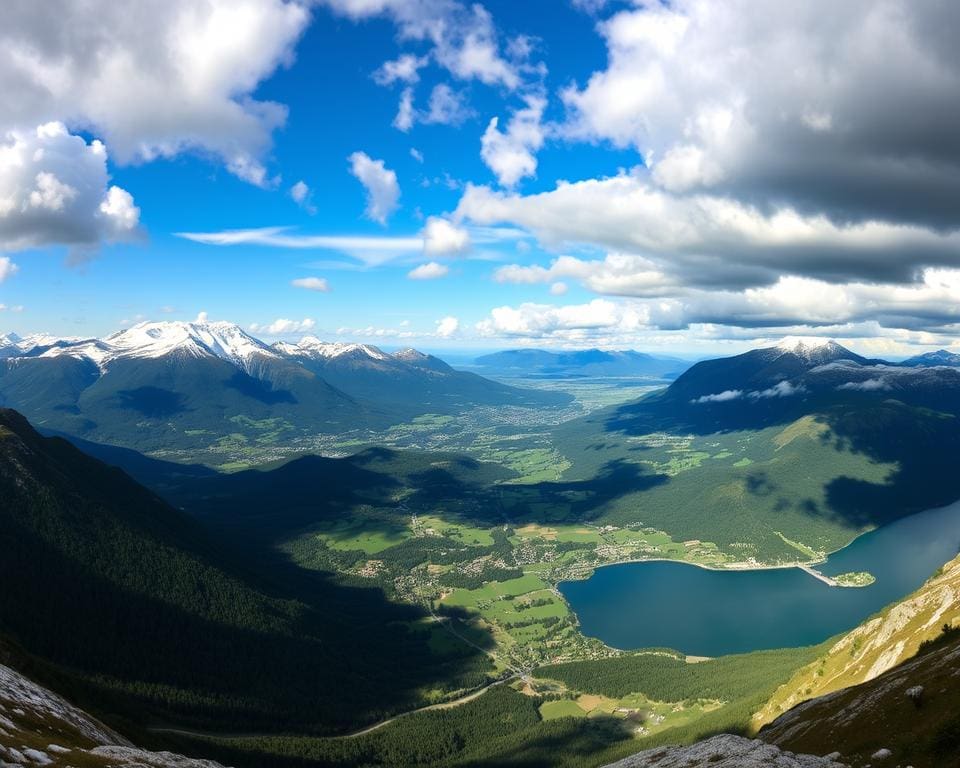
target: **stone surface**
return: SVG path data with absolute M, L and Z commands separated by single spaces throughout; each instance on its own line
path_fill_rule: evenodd
M 644 751 L 613 764 L 607 768 L 842 768 L 844 764 L 830 757 L 822 757 L 795 754 L 758 740 L 753 740 L 731 735 L 720 735 L 692 745 L 683 747 L 662 747 Z

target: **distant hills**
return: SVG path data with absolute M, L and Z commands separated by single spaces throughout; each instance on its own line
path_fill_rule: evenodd
M 688 367 L 689 363 L 677 358 L 657 356 L 634 351 L 608 351 L 597 349 L 574 351 L 554 351 L 538 349 L 516 349 L 479 356 L 475 362 L 478 371 L 485 375 L 508 376 L 523 376 L 553 378 L 578 377 L 636 377 L 662 379 L 673 379 Z
M 8 336 L 0 339 L 0 404 L 19 409 L 38 425 L 93 440 L 147 450 L 208 445 L 220 439 L 262 440 L 265 436 L 343 433 L 354 429 L 381 428 L 427 413 L 453 414 L 478 405 L 551 407 L 570 403 L 570 395 L 509 386 L 451 368 L 438 359 L 409 349 L 392 355 L 369 345 L 325 344 L 309 337 L 298 344 L 267 345 L 231 323 L 145 322 L 102 339 L 59 339 L 42 336 L 23 338 Z

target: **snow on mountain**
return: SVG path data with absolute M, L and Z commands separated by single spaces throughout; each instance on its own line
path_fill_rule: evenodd
M 784 353 L 789 353 L 808 361 L 820 363 L 843 357 L 858 357 L 841 345 L 830 339 L 818 337 L 787 336 L 771 349 Z
M 363 344 L 335 342 L 324 342 L 313 336 L 305 336 L 298 343 L 278 342 L 273 348 L 287 355 L 311 357 L 317 359 L 327 358 L 331 359 L 348 356 L 353 357 L 368 357 L 375 360 L 386 361 L 392 357 L 375 346 Z
M 91 360 L 102 370 L 112 354 L 111 348 L 104 342 L 96 339 L 90 340 L 57 340 L 50 344 L 39 344 L 30 348 L 28 352 L 47 347 L 42 353 L 33 356 L 43 358 L 51 358 L 65 356 Z
M 248 372 L 253 359 L 259 355 L 278 359 L 278 353 L 267 345 L 246 333 L 237 325 L 226 322 L 196 323 L 173 321 L 169 322 L 144 322 L 101 339 L 64 338 L 43 334 L 34 334 L 16 342 L 15 346 L 19 355 L 46 358 L 66 356 L 91 360 L 103 371 L 115 360 L 138 358 L 157 358 L 176 353 L 198 358 L 212 356 L 228 361 Z M 3 349 L 3 340 L 0 336 L 0 349 Z
M 175 321 L 171 322 L 145 322 L 107 337 L 103 342 L 111 348 L 111 359 L 124 358 L 155 358 L 178 352 L 199 357 L 211 355 L 228 361 L 245 369 L 256 354 L 275 358 L 278 354 L 267 345 L 246 333 L 237 325 L 226 322 L 191 323 Z

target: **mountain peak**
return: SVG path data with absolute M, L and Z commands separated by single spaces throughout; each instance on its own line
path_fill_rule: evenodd
M 960 354 L 944 349 L 933 351 L 914 356 L 903 361 L 902 365 L 912 367 L 932 367 L 939 366 L 960 367 Z
M 317 358 L 336 358 L 346 356 L 371 358 L 377 360 L 387 360 L 391 357 L 377 347 L 372 345 L 356 343 L 336 342 L 325 342 L 314 336 L 305 336 L 297 343 L 280 342 L 274 347 L 287 354 L 303 354 Z
M 237 325 L 227 322 L 195 322 L 173 321 L 158 322 L 146 321 L 107 337 L 104 342 L 110 349 L 110 357 L 147 358 L 161 357 L 173 352 L 178 351 L 198 357 L 212 355 L 243 366 L 257 353 L 273 357 L 277 354 L 263 343 L 248 334 Z
M 806 351 L 815 350 L 827 349 L 841 346 L 831 339 L 820 337 L 798 336 L 786 336 L 775 347 L 780 350 L 795 353 L 801 353 Z

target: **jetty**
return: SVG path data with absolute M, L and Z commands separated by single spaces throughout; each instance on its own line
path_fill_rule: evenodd
M 796 566 L 813 577 L 832 587 L 836 587 L 839 586 L 838 582 L 832 578 L 805 564 L 799 564 Z

